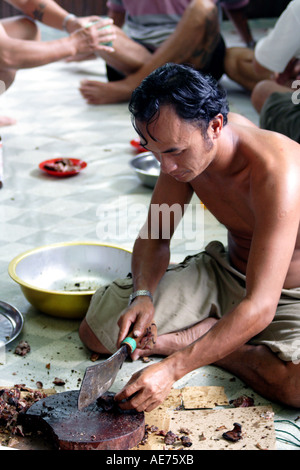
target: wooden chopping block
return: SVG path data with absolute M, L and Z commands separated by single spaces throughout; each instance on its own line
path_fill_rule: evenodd
M 126 450 L 134 447 L 143 439 L 145 432 L 145 422 L 144 413 L 135 412 L 135 410 L 125 411 L 120 410 L 117 406 L 109 407 L 103 406 L 103 402 L 98 401 L 79 411 L 77 405 L 79 391 L 69 391 L 50 396 L 37 402 L 29 408 L 27 412 L 23 415 L 23 425 L 30 430 L 39 430 L 45 433 L 53 440 L 55 447 L 62 450 Z M 113 397 L 113 394 L 104 394 Z

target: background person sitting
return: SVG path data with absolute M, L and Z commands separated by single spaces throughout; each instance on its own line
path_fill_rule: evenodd
M 10 0 L 8 3 L 21 10 L 25 16 L 16 16 L 0 20 L 0 81 L 1 85 L 0 89 L 2 93 L 10 87 L 15 78 L 16 72 L 20 69 L 36 67 L 60 60 L 81 53 L 88 54 L 103 50 L 110 51 L 113 49 L 100 43 L 113 40 L 114 36 L 110 30 L 104 29 L 99 29 L 99 24 L 103 26 L 113 23 L 110 19 L 103 20 L 96 16 L 78 18 L 74 15 L 69 13 L 52 0 L 42 3 L 38 0 Z M 35 19 L 51 27 L 61 30 L 66 30 L 70 35 L 59 39 L 50 41 L 42 41 Z M 0 117 L 0 126 L 14 124 L 14 120 L 7 117 Z M 85 28 L 85 24 L 97 20 L 101 21 L 97 25 Z
M 99 54 L 106 61 L 108 73 L 108 83 L 94 80 L 82 80 L 80 88 L 81 94 L 89 104 L 104 104 L 124 102 L 129 100 L 134 89 L 140 84 L 142 80 L 158 67 L 169 62 L 190 65 L 206 74 L 210 74 L 218 81 L 225 72 L 232 79 L 246 88 L 251 90 L 258 80 L 266 76 L 258 77 L 248 59 L 249 52 L 252 60 L 253 50 L 245 48 L 227 48 L 220 32 L 219 12 L 216 0 L 184 0 L 180 2 L 173 0 L 153 0 L 149 2 L 141 2 L 137 0 L 108 0 L 109 15 L 114 21 L 114 30 L 116 34 L 113 53 L 103 51 Z M 230 2 L 224 0 L 223 4 Z

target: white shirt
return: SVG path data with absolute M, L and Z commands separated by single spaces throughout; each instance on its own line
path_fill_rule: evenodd
M 256 60 L 264 67 L 274 72 L 280 73 L 284 71 L 290 60 L 294 57 L 300 58 L 300 0 L 292 0 L 278 19 L 274 27 L 267 36 L 258 41 L 254 52 Z

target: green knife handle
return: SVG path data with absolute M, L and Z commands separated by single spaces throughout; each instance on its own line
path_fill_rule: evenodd
M 132 354 L 136 348 L 136 342 L 133 338 L 128 336 L 129 337 L 127 337 L 123 340 L 121 344 L 126 344 L 130 349 L 130 353 Z

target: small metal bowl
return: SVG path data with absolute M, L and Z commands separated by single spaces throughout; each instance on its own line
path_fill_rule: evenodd
M 134 157 L 130 162 L 131 167 L 133 168 L 141 181 L 144 185 L 153 189 L 155 186 L 157 180 L 160 173 L 160 164 L 154 156 L 152 152 L 143 152 Z
M 28 251 L 14 258 L 10 263 L 8 269 L 9 274 L 14 281 L 19 284 L 26 299 L 41 312 L 57 317 L 70 318 L 82 318 L 87 310 L 92 296 L 98 288 L 111 282 L 117 278 L 124 278 L 131 270 L 131 253 L 119 247 L 90 242 L 70 242 L 44 246 Z

